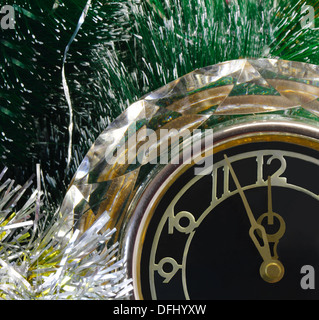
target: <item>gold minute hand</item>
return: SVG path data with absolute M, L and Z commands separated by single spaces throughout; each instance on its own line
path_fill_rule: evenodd
M 251 225 L 249 232 L 249 234 L 260 254 L 264 261 L 268 261 L 271 260 L 271 254 L 269 245 L 267 235 L 263 226 L 258 223 L 257 222 L 253 214 L 246 197 L 236 175 L 228 158 L 225 154 L 224 157 L 228 166 L 237 189 L 240 195 L 242 200 Z M 258 230 L 261 232 L 263 243 L 263 245 L 261 245 L 256 236 L 254 232 Z
M 268 282 L 276 282 L 280 280 L 283 275 L 284 269 L 280 261 L 276 260 L 272 258 L 267 235 L 264 227 L 256 221 L 243 190 L 228 158 L 225 154 L 224 156 L 225 160 L 229 168 L 231 174 L 241 198 L 245 208 L 251 226 L 249 230 L 249 235 L 262 258 L 263 262 L 260 269 L 260 273 L 263 279 Z M 256 237 L 256 233 L 259 229 L 262 239 L 262 245 Z

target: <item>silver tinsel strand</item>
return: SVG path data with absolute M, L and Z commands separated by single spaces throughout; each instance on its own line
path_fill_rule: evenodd
M 106 211 L 87 231 L 82 234 L 77 230 L 70 230 L 61 234 L 67 218 L 57 209 L 50 219 L 49 213 L 41 212 L 41 207 L 45 193 L 41 189 L 39 166 L 37 173 L 37 186 L 23 206 L 19 206 L 19 201 L 32 184 L 31 178 L 24 186 L 14 186 L 14 181 L 10 179 L 2 182 L 6 169 L 1 172 L 0 177 L 1 184 L 0 191 L 0 299 L 9 300 L 33 300 L 37 299 L 54 300 L 62 300 L 69 299 L 73 300 L 88 299 L 100 300 L 109 299 L 127 299 L 132 289 L 131 280 L 126 278 L 124 262 L 118 259 L 118 242 L 107 249 L 107 242 L 116 230 L 101 231 L 110 217 Z

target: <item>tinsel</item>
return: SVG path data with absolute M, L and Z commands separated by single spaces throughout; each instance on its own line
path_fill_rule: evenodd
M 5 299 L 126 299 L 132 287 L 130 280 L 125 278 L 125 267 L 118 254 L 118 244 L 108 247 L 108 241 L 116 230 L 101 231 L 109 217 L 106 211 L 83 235 L 72 229 L 64 229 L 70 218 L 65 216 L 60 205 L 72 176 L 86 153 L 100 132 L 130 104 L 144 95 L 193 70 L 227 60 L 242 58 L 278 58 L 319 64 L 318 25 L 319 2 L 302 0 L 273 0 L 269 1 L 247 0 L 120 0 L 116 1 L 58 0 L 47 1 L 29 0 L 6 0 L 15 10 L 15 30 L 0 30 L 0 68 L 1 72 L 0 95 L 0 162 L 9 169 L 1 173 L 1 182 L 8 175 L 23 184 L 22 188 L 9 178 L 0 185 L 0 298 Z M 312 27 L 305 28 L 302 23 L 307 13 L 303 9 L 305 4 L 311 6 L 315 13 Z M 34 171 L 37 166 L 36 174 L 28 180 Z M 43 170 L 41 175 L 38 162 Z M 37 181 L 34 189 L 34 177 Z
M 318 23 L 317 15 L 319 4 L 316 0 L 272 0 L 268 1 L 250 0 L 194 0 L 190 1 L 174 0 L 120 0 L 113 2 L 107 0 L 99 1 L 75 0 L 53 1 L 25 0 L 6 0 L 7 4 L 13 5 L 15 9 L 15 30 L 0 30 L 0 68 L 1 72 L 0 97 L 1 111 L 0 124 L 0 157 L 3 164 L 7 166 L 14 177 L 24 179 L 33 173 L 36 163 L 41 164 L 52 202 L 60 203 L 72 177 L 84 156 L 99 134 L 129 105 L 148 93 L 196 69 L 224 61 L 246 57 L 253 58 L 277 58 L 319 64 Z M 314 9 L 313 27 L 303 28 L 301 24 L 308 12 L 302 10 L 305 4 Z M 79 29 L 79 21 L 89 2 L 87 14 Z M 65 93 L 62 72 L 69 91 L 69 97 Z
M 107 213 L 101 216 L 87 231 L 80 235 L 78 230 L 74 231 L 71 235 L 67 232 L 61 232 L 66 219 L 58 210 L 48 222 L 48 214 L 41 210 L 44 193 L 41 189 L 39 168 L 37 174 L 38 186 L 19 210 L 19 200 L 30 187 L 31 181 L 27 182 L 24 186 L 14 186 L 14 181 L 10 179 L 5 180 L 0 187 L 1 192 L 0 205 L 0 236 L 1 240 L 0 255 L 0 298 L 5 300 L 12 299 L 32 300 L 37 299 L 58 300 L 67 299 L 124 299 L 131 290 L 130 280 L 126 279 L 123 270 L 123 263 L 116 258 L 118 247 L 118 243 L 101 251 L 100 247 L 106 244 L 116 230 L 108 230 L 101 232 L 101 230 L 109 218 Z M 5 175 L 6 167 L 1 174 L 1 179 Z

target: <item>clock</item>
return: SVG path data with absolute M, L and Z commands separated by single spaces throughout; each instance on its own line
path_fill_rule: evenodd
M 132 274 L 135 281 L 136 298 L 153 299 L 278 299 L 319 297 L 315 290 L 303 290 L 300 284 L 302 277 L 301 270 L 304 265 L 318 266 L 319 255 L 316 255 L 318 242 L 319 208 L 319 145 L 316 141 L 318 133 L 315 126 L 311 132 L 309 125 L 303 128 L 293 122 L 286 122 L 282 119 L 259 121 L 253 121 L 232 126 L 226 136 L 215 133 L 211 150 L 211 155 L 203 159 L 210 164 L 199 176 L 195 174 L 196 165 L 168 165 L 150 179 L 150 183 L 143 191 L 134 207 L 134 218 L 140 219 L 135 238 L 137 242 L 132 244 L 128 243 L 129 248 Z
M 83 232 L 103 214 L 110 217 L 105 227 L 117 229 L 108 246 L 118 243 L 120 247 L 118 258 L 124 261 L 127 277 L 133 280 L 132 299 L 174 300 L 215 299 L 319 299 L 314 275 L 304 273 L 305 267 L 319 268 L 319 133 L 318 110 L 319 87 L 317 66 L 303 63 L 268 59 L 241 59 L 221 63 L 194 71 L 147 95 L 124 111 L 98 138 L 87 154 L 72 180 L 61 210 L 68 213 L 72 224 Z

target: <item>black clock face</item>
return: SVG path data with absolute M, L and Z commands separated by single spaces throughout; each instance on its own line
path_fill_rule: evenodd
M 319 152 L 309 144 L 279 141 L 264 141 L 254 141 L 235 146 L 223 148 L 213 155 L 213 164 L 204 175 L 194 175 L 195 167 L 190 167 L 176 178 L 166 189 L 156 206 L 152 208 L 151 217 L 145 229 L 145 237 L 140 249 L 139 272 L 138 278 L 140 298 L 148 299 L 319 299 L 319 287 L 313 272 L 319 268 Z M 304 270 L 313 270 L 309 274 Z

